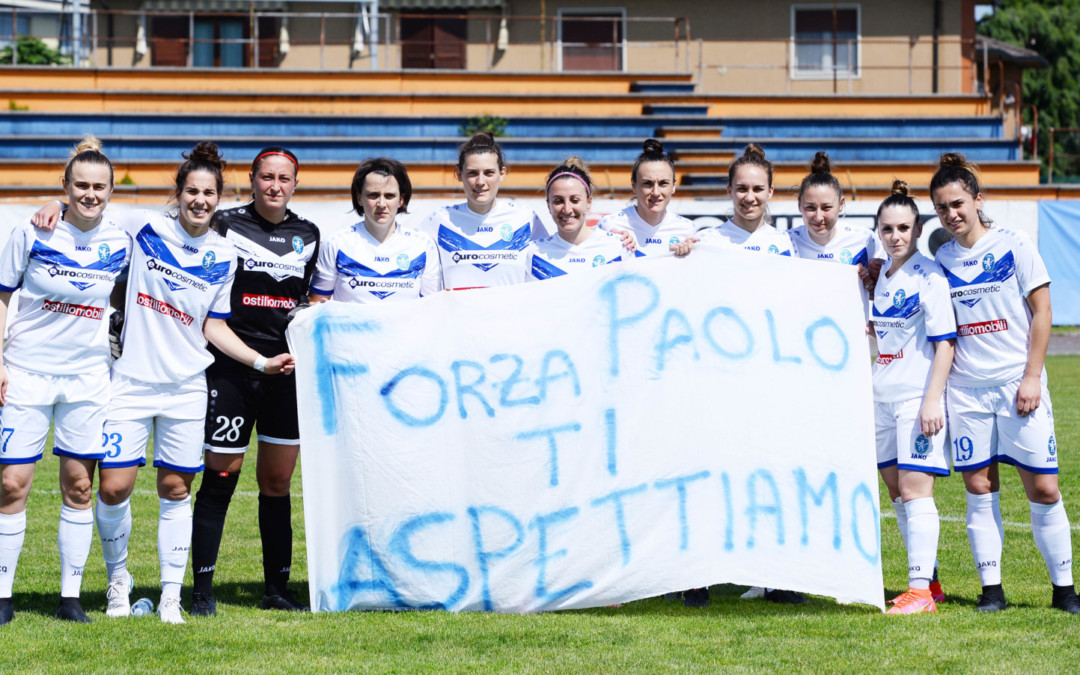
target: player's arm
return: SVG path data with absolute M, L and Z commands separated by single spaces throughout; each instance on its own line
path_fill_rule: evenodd
M 53 199 L 31 216 L 31 222 L 36 228 L 41 230 L 50 231 L 54 229 L 58 223 L 65 203 L 59 199 Z
M 941 398 L 950 372 L 955 351 L 955 339 L 947 339 L 934 342 L 934 357 L 931 368 L 931 376 L 924 397 L 920 412 L 920 421 L 922 432 L 927 436 L 932 436 L 943 430 L 945 426 L 945 414 L 941 404 Z
M 1027 362 L 1023 378 L 1018 389 L 1016 405 L 1018 414 L 1025 417 L 1039 407 L 1041 400 L 1041 378 L 1050 335 L 1052 318 L 1049 284 L 1043 284 L 1029 293 L 1026 300 L 1032 315 L 1031 319 Z
M 296 362 L 290 353 L 283 353 L 269 358 L 262 355 L 247 345 L 233 332 L 224 319 L 209 317 L 204 321 L 203 332 L 206 339 L 227 356 L 259 371 L 269 374 L 288 374 L 292 372 Z
M 10 300 L 12 293 L 9 291 L 0 291 L 0 332 L 6 326 L 8 309 Z M 6 405 L 6 392 L 8 384 L 8 377 L 2 354 L 2 350 L 0 350 L 0 406 Z

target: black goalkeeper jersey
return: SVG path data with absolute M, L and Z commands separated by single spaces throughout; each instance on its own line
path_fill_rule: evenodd
M 320 234 L 318 228 L 311 222 L 287 210 L 285 219 L 276 225 L 263 218 L 250 203 L 243 206 L 216 212 L 214 221 L 218 232 L 235 246 L 239 259 L 231 297 L 231 317 L 227 323 L 244 342 L 264 355 L 270 356 L 287 351 L 285 331 L 288 312 L 307 297 L 310 280 L 316 266 Z

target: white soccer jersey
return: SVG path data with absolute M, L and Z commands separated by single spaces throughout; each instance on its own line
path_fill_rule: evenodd
M 1026 366 L 1031 313 L 1025 299 L 1030 292 L 1051 281 L 1033 241 L 1026 234 L 995 227 L 978 240 L 971 249 L 966 249 L 953 239 L 937 250 L 936 259 L 948 279 L 957 325 L 957 346 L 949 383 L 967 387 L 985 387 L 1002 385 L 1022 377 Z
M 318 295 L 331 296 L 338 301 L 373 303 L 409 300 L 434 294 L 443 288 L 438 251 L 434 242 L 428 235 L 399 227 L 382 243 L 369 233 L 362 221 L 345 230 L 339 231 L 322 243 L 310 290 Z
M 36 230 L 28 221 L 14 227 L 0 257 L 0 290 L 11 292 L 21 287 L 8 339 L 3 351 L 5 362 L 23 370 L 53 375 L 80 375 L 107 367 L 109 355 L 106 312 L 116 278 L 127 266 L 131 253 L 130 239 L 126 231 L 106 215 L 96 227 L 86 233 L 62 220 L 53 231 Z
M 628 232 L 633 236 L 637 246 L 634 257 L 674 256 L 668 248 L 673 244 L 680 243 L 696 235 L 696 228 L 691 220 L 667 210 L 664 218 L 659 225 L 653 226 L 642 219 L 638 213 L 635 205 L 631 205 L 616 213 L 607 215 L 599 221 L 597 227 L 608 232 L 615 230 Z
M 733 245 L 748 251 L 770 253 L 785 256 L 794 256 L 794 250 L 787 232 L 781 232 L 771 225 L 763 224 L 753 232 L 748 232 L 729 219 L 716 227 L 703 231 L 700 236 L 701 242 L 710 245 Z
M 834 227 L 834 234 L 831 240 L 824 245 L 820 245 L 813 241 L 805 224 L 789 231 L 788 234 L 796 255 L 801 258 L 837 262 L 842 264 L 865 265 L 877 255 L 876 239 L 873 232 L 863 227 L 838 224 Z
M 557 234 L 531 243 L 527 249 L 529 257 L 529 269 L 528 280 L 542 280 L 574 273 L 615 262 L 621 262 L 628 251 L 624 248 L 621 238 L 609 232 L 596 229 L 584 242 L 578 245 L 571 244 Z
M 122 356 L 113 365 L 115 371 L 133 379 L 149 383 L 179 383 L 203 371 L 214 360 L 206 347 L 203 325 L 207 317 L 225 319 L 230 317 L 230 294 L 238 255 L 232 244 L 212 230 L 199 237 L 190 237 L 175 217 L 147 211 L 134 211 L 123 215 L 126 227 L 134 239 L 125 305 L 124 348 Z
M 879 355 L 873 367 L 873 377 L 875 402 L 891 403 L 924 397 L 930 376 L 935 352 L 933 342 L 956 338 L 956 323 L 949 295 L 948 284 L 935 262 L 917 251 L 889 277 L 892 261 L 885 262 L 874 290 L 872 302 L 872 319 L 878 342 Z
M 529 241 L 548 236 L 545 227 L 532 210 L 517 206 L 510 200 L 498 199 L 488 214 L 479 214 L 470 210 L 466 202 L 437 209 L 419 227 L 420 231 L 430 236 L 437 243 L 445 288 L 449 290 L 461 290 L 515 284 L 525 280 L 527 259 L 524 250 Z

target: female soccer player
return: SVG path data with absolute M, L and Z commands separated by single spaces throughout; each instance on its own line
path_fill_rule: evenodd
M 299 451 L 295 378 L 263 374 L 211 347 L 214 360 L 206 372 L 209 393 L 205 435 L 205 470 L 194 504 L 192 544 L 194 587 L 191 614 L 198 616 L 215 615 L 217 606 L 212 587 L 227 510 L 236 487 L 253 429 L 258 428 L 257 446 L 258 520 L 262 547 L 264 582 L 263 609 L 307 610 L 287 586 L 292 562 L 291 483 Z M 229 327 L 250 347 L 263 354 L 287 353 L 285 330 L 289 311 L 305 299 L 314 269 L 321 238 L 317 226 L 287 208 L 298 182 L 298 160 L 292 152 L 278 145 L 261 149 L 252 163 L 249 175 L 253 198 L 249 204 L 215 213 L 214 228 L 236 248 L 238 263 L 232 288 Z
M 449 290 L 463 290 L 519 283 L 525 279 L 526 267 L 525 248 L 529 241 L 547 236 L 545 228 L 534 212 L 507 200 L 496 200 L 500 184 L 507 174 L 503 152 L 491 133 L 481 132 L 474 135 L 460 147 L 455 173 L 462 182 L 467 202 L 441 208 L 432 213 L 419 228 L 437 243 L 445 288 Z
M 1073 614 L 1080 613 L 1080 603 L 1073 587 L 1070 525 L 1058 487 L 1058 461 L 1053 419 L 1044 366 L 1051 324 L 1050 279 L 1032 240 L 1026 234 L 992 226 L 982 212 L 982 197 L 974 169 L 961 154 L 945 153 L 929 187 L 940 223 L 956 238 L 937 250 L 936 259 L 949 282 L 957 324 L 957 345 L 947 390 L 948 425 L 954 453 L 954 467 L 962 472 L 967 492 L 967 533 L 983 589 L 975 609 L 989 612 L 1003 610 L 1007 605 L 1001 584 L 1002 524 L 998 499 L 1000 461 L 1016 466 L 1029 501 L 1034 539 L 1048 568 L 1053 587 L 1052 606 Z
M 130 498 L 139 466 L 145 465 L 146 446 L 152 431 L 159 503 L 158 548 L 163 588 L 158 612 L 163 623 L 184 623 L 179 596 L 191 541 L 190 485 L 195 474 L 203 470 L 202 451 L 207 402 L 205 370 L 214 360 L 206 346 L 207 339 L 228 356 L 266 374 L 292 371 L 293 359 L 287 352 L 268 358 L 247 345 L 228 327 L 230 293 L 236 266 L 236 249 L 209 226 L 222 192 L 224 163 L 215 144 L 203 141 L 188 154 L 176 173 L 174 196 L 177 206 L 175 215 L 136 211 L 122 217 L 134 244 L 126 292 L 122 340 L 126 348 L 112 366 L 112 393 L 104 429 L 105 458 L 101 461 L 97 522 L 109 579 L 107 616 L 125 616 L 130 612 L 129 595 L 133 581 L 125 566 L 131 529 Z
M 872 295 L 872 322 L 878 338 L 879 354 L 873 369 L 878 467 L 897 512 L 898 521 L 908 554 L 909 586 L 887 613 L 904 614 L 936 611 L 936 592 L 931 588 L 934 577 L 940 522 L 933 496 L 934 476 L 950 474 L 945 436 L 944 389 L 952 363 L 957 330 L 946 281 L 936 264 L 916 250 L 922 230 L 918 210 L 903 180 L 893 182 L 891 195 L 878 207 L 878 231 L 889 259 L 882 268 Z
M 636 159 L 632 168 L 631 181 L 635 202 L 621 211 L 604 217 L 598 224 L 598 228 L 619 234 L 630 233 L 633 237 L 636 257 L 645 257 L 687 254 L 694 240 L 695 228 L 691 221 L 668 210 L 676 188 L 675 163 L 669 153 L 665 151 L 662 143 L 654 139 L 648 139 L 643 144 L 643 150 Z
M 831 172 L 831 166 L 827 153 L 819 150 L 810 164 L 810 172 L 801 182 L 798 194 L 798 206 L 805 224 L 793 229 L 788 234 L 798 256 L 803 258 L 866 266 L 876 252 L 875 238 L 872 232 L 865 228 L 837 223 L 844 208 L 844 195 L 839 182 Z
M 0 364 L 0 403 L 3 407 L 0 439 L 0 625 L 13 620 L 12 585 L 26 530 L 26 506 L 37 460 L 42 458 L 50 423 L 55 424 L 53 453 L 60 457 L 61 506 L 58 539 L 61 567 L 60 602 L 56 618 L 78 622 L 90 622 L 79 602 L 82 577 L 93 536 L 92 487 L 95 462 L 104 458 L 101 437 L 109 395 L 108 301 L 117 277 L 127 266 L 131 245 L 126 231 L 103 214 L 113 190 L 113 168 L 97 140 L 90 135 L 79 144 L 64 171 L 62 183 L 70 205 L 55 231 L 38 231 L 28 222 L 16 224 L 0 256 L 0 327 L 5 325 L 11 294 L 20 287 L 19 301 Z
M 587 220 L 594 186 L 586 166 L 579 158 L 571 157 L 550 172 L 546 184 L 546 198 L 550 214 L 557 227 L 557 234 L 532 242 L 527 249 L 529 257 L 528 280 L 542 280 L 620 261 L 627 252 L 620 237 L 606 231 L 588 227 Z
M 788 233 L 779 231 L 769 223 L 768 202 L 773 194 L 773 167 L 760 146 L 752 143 L 746 146 L 743 155 L 734 160 L 729 168 L 728 192 L 733 202 L 733 216 L 717 227 L 707 230 L 701 234 L 701 243 L 735 245 L 748 251 L 763 252 L 786 256 L 792 256 L 794 252 Z
M 311 283 L 310 301 L 314 303 L 329 300 L 368 303 L 395 302 L 434 294 L 443 288 L 439 253 L 433 240 L 427 234 L 399 227 L 397 220 L 398 213 L 406 213 L 413 190 L 405 166 L 394 159 L 375 158 L 362 161 L 354 174 L 351 190 L 353 208 L 364 219 L 350 228 L 339 232 L 325 241 L 319 255 L 317 268 Z

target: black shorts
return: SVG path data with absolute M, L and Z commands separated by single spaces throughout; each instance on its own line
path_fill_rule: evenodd
M 299 436 L 295 378 L 291 375 L 266 375 L 221 354 L 217 354 L 217 359 L 206 371 L 208 398 L 205 426 L 204 449 L 222 453 L 243 453 L 247 449 L 254 427 L 258 428 L 258 440 L 283 445 L 299 445 Z

